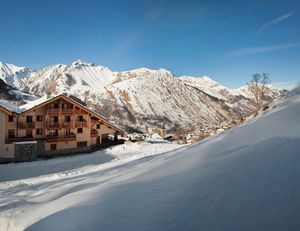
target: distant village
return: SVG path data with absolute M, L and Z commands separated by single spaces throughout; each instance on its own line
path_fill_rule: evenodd
M 241 119 L 229 121 L 225 121 L 218 125 L 213 126 L 205 125 L 197 126 L 194 130 L 190 129 L 179 128 L 166 131 L 168 130 L 164 127 L 160 128 L 156 128 L 148 129 L 148 133 L 136 132 L 131 133 L 127 134 L 127 137 L 123 137 L 125 143 L 129 143 L 140 142 L 146 141 L 155 143 L 160 142 L 173 142 L 179 144 L 191 144 L 210 136 L 213 136 L 221 133 L 244 122 L 246 118 L 244 117 L 239 118 Z

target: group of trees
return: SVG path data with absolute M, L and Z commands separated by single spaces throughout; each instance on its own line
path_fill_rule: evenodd
M 253 75 L 251 81 L 247 84 L 248 86 L 249 91 L 252 93 L 255 99 L 256 107 L 257 112 L 263 105 L 263 101 L 267 88 L 267 84 L 269 84 L 271 82 L 269 78 L 268 74 L 264 73 L 261 74 L 257 73 Z

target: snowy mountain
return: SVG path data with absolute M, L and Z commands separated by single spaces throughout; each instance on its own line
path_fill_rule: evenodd
M 183 76 L 179 78 L 179 79 L 183 81 L 187 84 L 195 87 L 212 96 L 216 97 L 221 100 L 227 101 L 228 103 L 232 103 L 244 100 L 248 101 L 254 98 L 253 94 L 249 91 L 248 86 L 243 86 L 237 89 L 230 89 L 218 83 L 210 78 L 206 76 L 202 77 L 196 77 L 198 78 L 187 76 Z M 267 84 L 265 96 L 269 97 L 270 100 L 279 96 L 284 92 L 283 90 L 275 87 L 269 84 L 268 86 Z
M 0 101 L 9 101 L 13 103 L 13 104 L 20 105 L 25 103 L 29 101 L 36 100 L 36 97 L 26 93 L 18 90 L 15 88 L 8 85 L 3 81 L 5 80 L 0 79 Z
M 92 154 L 69 158 L 60 158 L 27 163 L 0 165 L 0 224 L 7 230 L 147 230 L 220 230 L 273 231 L 292 230 L 300 230 L 300 185 L 299 155 L 300 145 L 300 94 L 299 90 L 275 102 L 265 111 L 241 125 L 216 136 L 210 137 L 193 145 L 186 145 L 179 149 L 171 144 L 130 144 L 117 146 L 104 151 L 98 151 Z
M 250 114 L 254 108 L 253 98 L 245 89 L 231 90 L 206 77 L 198 78 L 185 76 L 177 78 L 169 71 L 164 69 L 152 70 L 145 68 L 120 72 L 114 72 L 105 67 L 78 60 L 69 65 L 61 64 L 51 65 L 44 68 L 35 70 L 28 68 L 23 68 L 1 63 L 1 76 L 4 81 L 19 89 L 40 97 L 49 92 L 54 94 L 65 93 L 72 94 L 87 102 L 88 106 L 102 114 L 113 122 L 117 124 L 144 131 L 156 127 L 165 127 L 169 129 L 180 126 L 184 127 L 207 126 L 213 126 L 225 121 L 231 121 Z M 270 100 L 283 93 L 280 89 L 270 88 Z
M 90 91 L 94 93 L 99 93 L 105 89 L 102 88 L 113 81 L 113 72 L 107 68 L 102 66 L 97 66 L 93 64 L 89 63 L 85 63 L 79 60 L 78 60 L 69 65 L 62 64 L 52 65 L 46 67 L 35 71 L 31 73 L 30 77 L 24 85 L 23 88 L 27 87 L 30 93 L 37 95 L 42 95 L 48 91 L 55 94 L 64 92 L 68 93 L 72 93 L 76 95 L 80 94 L 87 91 Z
M 229 89 L 221 85 L 207 76 L 195 78 L 196 77 L 187 76 L 183 76 L 179 78 L 179 79 L 183 81 L 187 84 L 191 86 L 197 87 L 199 89 L 208 94 L 216 97 L 223 100 L 227 100 L 229 101 L 233 98 L 238 96 L 242 96 L 246 98 L 247 96 L 236 90 Z
M 12 64 L 8 64 L 0 62 L 0 78 L 6 83 L 11 86 L 18 88 L 23 88 L 24 85 L 27 79 L 31 74 L 34 70 L 24 67 L 18 67 Z

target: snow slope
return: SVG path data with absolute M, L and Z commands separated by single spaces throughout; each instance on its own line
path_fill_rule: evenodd
M 237 89 L 231 89 L 224 86 L 206 76 L 202 77 L 197 77 L 197 78 L 189 76 L 183 76 L 178 78 L 187 84 L 201 90 L 207 94 L 217 98 L 225 102 L 229 107 L 241 112 L 243 115 L 247 115 L 248 113 L 253 111 L 253 107 L 254 95 L 249 91 L 248 86 L 244 86 Z M 264 95 L 266 100 L 267 101 L 271 101 L 286 93 L 281 89 L 277 88 L 269 84 L 266 87 L 266 91 Z
M 18 90 L 8 85 L 1 79 L 0 80 L 0 101 L 1 101 L 0 105 L 2 105 L 3 106 L 4 104 L 7 106 L 10 104 L 18 104 L 18 105 L 26 103 L 27 101 L 31 101 L 36 99 L 37 98 L 33 96 L 24 92 Z
M 51 65 L 47 67 L 43 68 L 31 73 L 31 76 L 24 85 L 23 88 L 28 88 L 31 93 L 37 95 L 41 96 L 47 92 L 52 92 L 50 93 L 57 94 L 67 92 L 75 95 L 79 95 L 87 91 L 91 91 L 94 93 L 98 93 L 103 91 L 104 87 L 108 84 L 113 81 L 113 72 L 107 68 L 102 66 L 97 66 L 91 63 L 85 63 L 80 60 L 78 60 L 69 65 L 61 64 Z
M 81 156 L 83 165 L 71 170 L 48 174 L 41 170 L 41 177 L 35 169 L 51 169 L 53 160 L 39 162 L 0 166 L 2 180 L 8 179 L 16 172 L 20 172 L 19 176 L 11 177 L 14 181 L 1 181 L 0 186 L 0 223 L 4 230 L 172 230 L 300 230 L 300 183 L 300 93 L 281 99 L 260 115 L 249 120 L 245 124 L 182 149 L 131 161 L 113 160 L 104 164 L 97 162 L 84 164 L 85 158 Z M 58 162 L 67 162 L 70 158 L 61 158 Z M 122 154 L 122 150 L 109 151 Z M 143 153 L 144 146 L 140 146 L 140 153 Z M 99 159 L 99 153 L 92 156 Z M 137 149 L 133 146 L 132 150 L 127 153 Z M 21 168 L 25 174 L 23 178 Z M 30 176 L 30 171 L 35 173 Z M 32 178 L 25 179 L 28 175 Z
M 6 63 L 0 62 L 0 78 L 5 81 L 8 85 L 18 88 L 18 89 L 22 87 L 33 70 L 29 68 L 23 67 L 19 67 L 12 64 L 8 64 Z
M 226 88 L 210 78 L 206 76 L 202 77 L 197 77 L 197 78 L 189 76 L 183 76 L 179 78 L 187 84 L 198 88 L 208 94 L 224 100 L 228 100 L 228 97 L 233 96 L 238 96 L 242 94 L 241 93 L 235 90 Z M 245 97 L 245 95 L 241 95 L 243 96 Z

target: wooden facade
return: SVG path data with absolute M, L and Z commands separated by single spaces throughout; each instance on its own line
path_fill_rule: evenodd
M 2 126 L 0 133 L 0 158 L 10 157 L 14 157 L 14 143 L 24 141 L 38 141 L 42 142 L 44 151 L 46 152 L 58 150 L 67 150 L 100 145 L 107 141 L 108 137 L 113 137 L 116 139 L 118 133 L 119 135 L 123 131 L 110 123 L 98 114 L 90 110 L 72 98 L 63 94 L 47 100 L 27 110 L 17 113 L 10 111 L 5 108 L 0 107 L 0 121 Z

